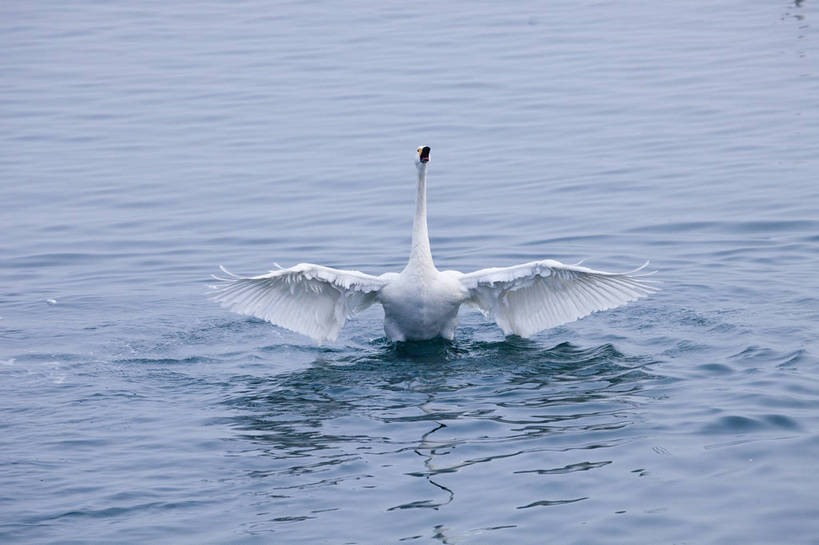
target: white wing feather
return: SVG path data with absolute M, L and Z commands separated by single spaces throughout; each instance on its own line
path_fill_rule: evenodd
M 579 265 L 568 265 L 552 260 L 542 260 L 505 268 L 489 268 L 460 276 L 461 283 L 469 292 L 467 303 L 476 306 L 488 317 L 493 319 L 506 335 L 514 334 L 526 337 L 548 328 L 576 320 L 593 312 L 614 308 L 659 290 L 648 281 L 635 274 L 649 264 L 627 273 L 611 273 L 593 270 Z
M 267 274 L 253 277 L 240 277 L 220 267 L 230 277 L 226 278 L 214 277 L 223 283 L 214 287 L 215 291 L 211 298 L 223 306 L 237 313 L 258 317 L 274 324 L 308 336 L 320 343 L 336 339 L 346 319 L 356 312 L 368 307 L 374 302 L 377 293 L 385 283 L 383 279 L 356 271 L 341 270 L 304 263 L 289 268 L 272 271 Z

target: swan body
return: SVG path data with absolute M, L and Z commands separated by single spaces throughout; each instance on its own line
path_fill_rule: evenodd
M 595 311 L 614 308 L 658 290 L 639 273 L 646 265 L 628 273 L 607 273 L 578 265 L 568 265 L 552 260 L 541 260 L 510 267 L 485 269 L 466 274 L 455 271 L 438 271 L 432 259 L 427 228 L 426 197 L 426 175 L 430 148 L 420 146 L 417 157 L 418 185 L 410 258 L 402 272 L 374 276 L 356 271 L 342 270 L 305 263 L 253 277 L 239 277 L 222 268 L 228 277 L 214 277 L 221 282 L 211 297 L 232 311 L 257 317 L 308 336 L 320 343 L 336 339 L 347 318 L 375 303 L 383 306 L 385 334 L 393 341 L 427 340 L 438 337 L 452 339 L 456 328 L 459 308 L 464 304 L 478 308 L 487 318 L 494 320 L 506 335 L 530 336 L 545 329 L 578 319 Z
M 468 292 L 461 284 L 459 280 L 460 273 L 453 271 L 420 270 L 409 267 L 381 289 L 377 297 L 384 309 L 384 325 L 387 336 L 394 341 L 425 340 L 437 337 L 452 339 L 457 325 L 457 317 L 460 306 L 468 296 Z

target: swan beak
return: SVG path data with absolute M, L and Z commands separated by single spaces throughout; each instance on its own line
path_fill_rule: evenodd
M 425 146 L 419 149 L 419 159 L 421 163 L 426 163 L 429 161 L 430 147 L 426 146 Z

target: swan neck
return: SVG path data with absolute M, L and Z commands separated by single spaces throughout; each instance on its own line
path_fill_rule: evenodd
M 429 240 L 427 225 L 426 182 L 426 165 L 421 165 L 418 170 L 418 181 L 416 203 L 416 211 L 413 224 L 412 239 L 412 246 L 410 258 L 410 264 L 414 264 L 433 265 Z

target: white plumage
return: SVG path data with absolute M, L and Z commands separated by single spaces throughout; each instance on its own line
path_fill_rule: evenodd
M 347 318 L 372 304 L 378 291 L 386 284 L 381 279 L 355 271 L 345 271 L 309 264 L 301 264 L 254 277 L 239 277 L 222 268 L 227 278 L 214 277 L 223 282 L 213 298 L 229 309 L 239 313 L 257 317 L 308 336 L 320 342 L 336 339 Z
M 409 262 L 401 273 L 386 273 L 379 276 L 304 263 L 255 277 L 239 277 L 222 268 L 228 278 L 214 277 L 221 281 L 212 298 L 235 312 L 257 317 L 308 336 L 320 343 L 336 339 L 347 318 L 377 302 L 383 306 L 385 314 L 385 333 L 394 341 L 425 340 L 437 337 L 452 339 L 457 323 L 458 310 L 463 303 L 476 307 L 487 317 L 495 321 L 506 335 L 530 336 L 545 329 L 576 320 L 595 311 L 611 309 L 658 290 L 639 273 L 646 265 L 628 273 L 611 273 L 593 270 L 579 265 L 568 265 L 552 260 L 542 260 L 504 268 L 489 268 L 466 274 L 455 271 L 437 271 L 432 260 L 426 222 L 426 175 L 429 147 L 418 148 L 418 191 Z

